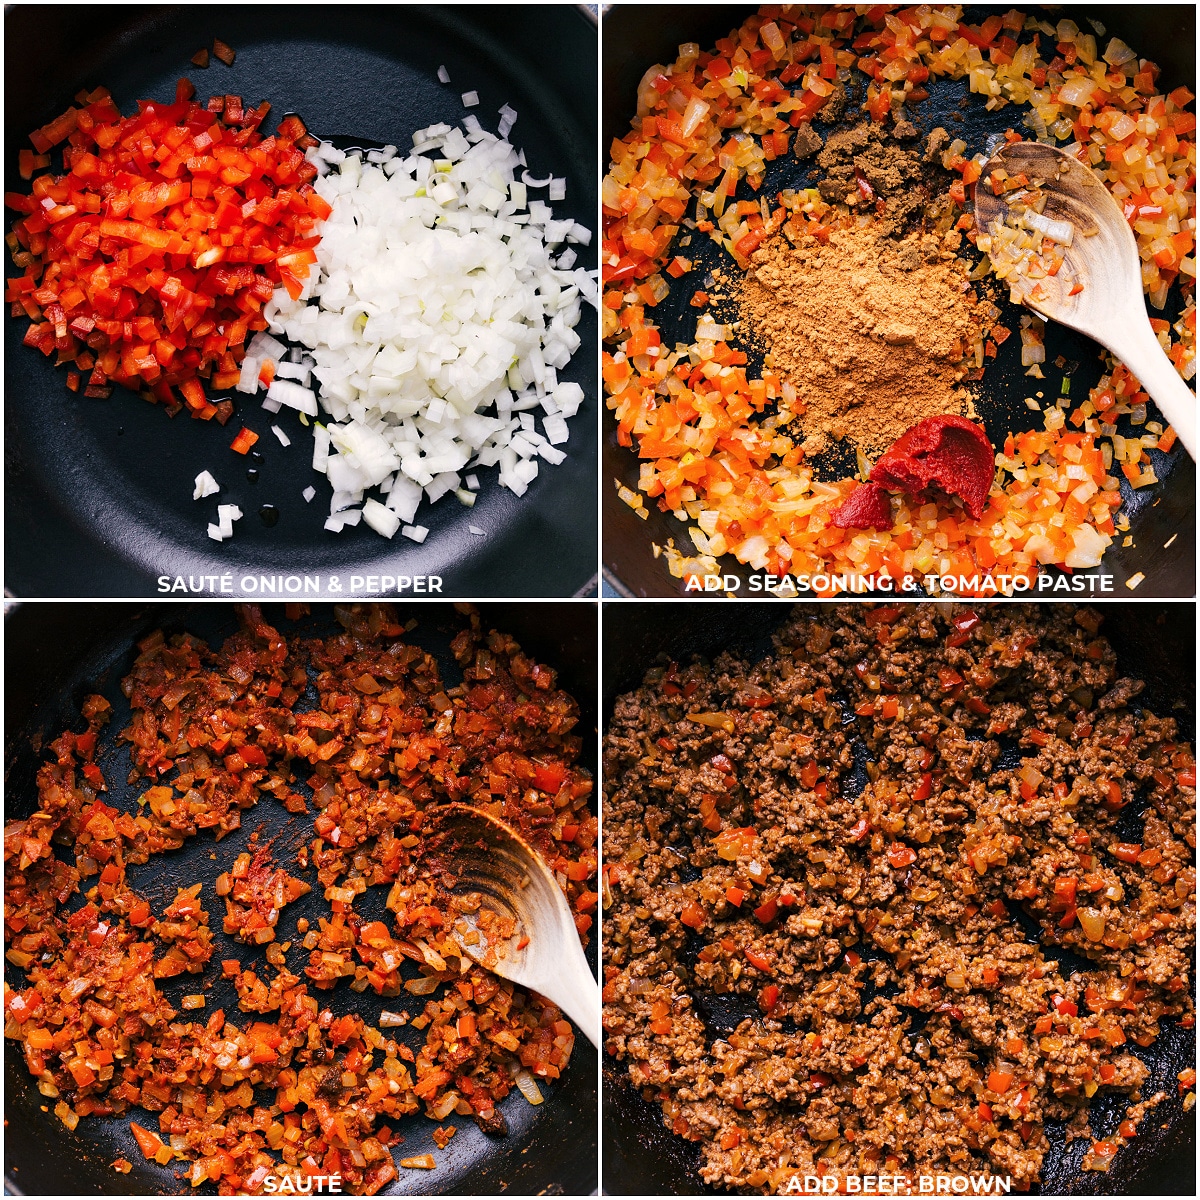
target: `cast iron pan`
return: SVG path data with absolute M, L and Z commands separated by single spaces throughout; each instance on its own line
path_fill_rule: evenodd
M 231 604 L 24 604 L 6 618 L 5 819 L 27 816 L 36 805 L 35 773 L 43 757 L 39 749 L 66 728 L 80 728 L 79 707 L 83 696 L 98 690 L 113 702 L 116 714 L 96 755 L 109 783 L 108 803 L 132 811 L 139 790 L 125 784 L 129 748 L 115 743 L 129 710 L 118 685 L 133 663 L 135 641 L 158 627 L 170 633 L 189 631 L 216 646 L 239 626 Z M 455 1119 L 457 1134 L 442 1151 L 430 1139 L 437 1122 L 413 1115 L 395 1126 L 405 1139 L 395 1158 L 433 1152 L 438 1165 L 433 1172 L 406 1170 L 385 1191 L 392 1194 L 589 1194 L 596 1190 L 597 1058 L 590 1044 L 579 1035 L 570 1065 L 559 1082 L 543 1086 L 545 1103 L 533 1108 L 515 1091 L 501 1103 L 511 1131 L 504 1139 L 489 1139 L 470 1120 Z M 172 1172 L 145 1160 L 129 1132 L 129 1121 L 148 1118 L 137 1109 L 122 1117 L 83 1119 L 72 1133 L 47 1111 L 13 1041 L 5 1044 L 5 1183 L 7 1192 L 33 1195 L 174 1194 L 192 1190 Z M 295 919 L 328 910 L 314 875 L 295 866 L 293 849 L 312 836 L 311 815 L 291 817 L 269 798 L 244 814 L 242 828 L 218 842 L 203 832 L 182 847 L 132 869 L 131 882 L 158 911 L 174 898 L 176 888 L 202 880 L 217 944 L 208 972 L 162 981 L 172 1002 L 208 983 L 206 1013 L 221 1008 L 240 1025 L 245 1022 L 231 984 L 220 979 L 219 960 L 234 957 L 248 963 L 261 956 L 222 933 L 222 906 L 211 887 L 261 824 L 264 839 L 277 835 L 276 854 L 280 863 L 315 887 L 286 911 L 281 924 L 294 934 Z M 560 683 L 580 702 L 584 765 L 595 771 L 597 678 L 596 611 L 592 604 L 495 604 L 481 609 L 485 625 L 513 634 L 529 654 L 560 669 Z M 437 657 L 444 679 L 462 678 L 449 652 L 450 639 L 464 623 L 449 604 L 400 607 L 402 620 L 414 615 L 420 624 L 408 637 Z M 388 1000 L 340 986 L 317 995 L 337 1015 L 354 1010 L 375 1022 L 381 1009 L 407 1005 L 415 1017 L 425 1001 L 406 994 Z M 337 629 L 328 605 L 298 623 L 286 620 L 281 606 L 266 606 L 264 614 L 281 632 L 325 636 Z M 382 915 L 384 889 L 371 889 L 362 899 L 372 917 Z M 417 1050 L 425 1036 L 409 1026 L 394 1031 Z M 120 1154 L 134 1164 L 130 1175 L 119 1175 L 108 1165 Z M 8 966 L 8 984 L 19 987 L 24 974 Z M 588 954 L 595 970 L 596 939 Z
M 1169 1096 L 1139 1128 L 1138 1137 L 1121 1150 L 1107 1174 L 1079 1170 L 1088 1142 L 1085 1138 L 1065 1146 L 1061 1127 L 1046 1127 L 1052 1148 L 1043 1163 L 1041 1195 L 1195 1195 L 1195 1113 L 1183 1113 L 1175 1075 L 1195 1062 L 1195 1032 L 1164 1022 L 1159 1040 L 1150 1049 L 1131 1048 L 1151 1069 L 1144 1096 L 1162 1088 Z M 755 602 L 737 605 L 699 604 L 682 611 L 677 604 L 619 604 L 606 607 L 602 687 L 603 718 L 607 727 L 616 697 L 639 686 L 646 670 L 661 652 L 682 665 L 697 655 L 711 659 L 726 648 L 755 662 L 772 652 L 771 636 L 785 615 L 777 603 Z M 646 1102 L 628 1083 L 623 1067 L 606 1059 L 604 1086 L 604 1192 L 619 1195 L 718 1194 L 718 1189 L 704 1186 L 696 1173 L 701 1160 L 698 1147 L 674 1135 L 663 1125 L 660 1105 Z M 1195 737 L 1195 614 L 1192 604 L 1151 605 L 1127 603 L 1104 604 L 1104 634 L 1115 648 L 1122 670 L 1148 684 L 1136 703 L 1160 715 L 1176 717 L 1183 739 Z M 1093 1130 L 1101 1135 L 1115 1131 L 1124 1106 L 1115 1098 L 1103 1098 L 1091 1109 Z M 1072 969 L 1088 970 L 1088 961 L 1044 947 Z M 1133 814 L 1128 840 L 1139 840 L 1140 817 Z M 730 1026 L 748 1014 L 730 1009 Z
M 312 437 L 287 410 L 273 417 L 258 399 L 233 393 L 237 412 L 226 427 L 165 413 L 119 387 L 106 402 L 67 392 L 64 370 L 20 343 L 29 321 L 5 319 L 7 591 L 20 596 L 154 596 L 157 576 L 233 575 L 234 595 L 250 594 L 240 583 L 244 574 L 319 575 L 324 593 L 331 575 L 378 575 L 441 575 L 444 596 L 569 596 L 585 591 L 596 574 L 596 312 L 587 304 L 577 331 L 583 344 L 561 378 L 581 384 L 586 394 L 559 467 L 543 467 L 523 499 L 497 486 L 495 468 L 479 471 L 483 489 L 471 510 L 452 500 L 421 508 L 417 520 L 431 529 L 425 544 L 380 537 L 362 524 L 337 535 L 325 532 L 330 486 L 310 469 Z M 411 132 L 437 121 L 456 123 L 470 110 L 494 133 L 500 107 L 508 102 L 519 114 L 512 136 L 536 177 L 567 176 L 563 214 L 595 227 L 596 28 L 583 6 L 266 5 L 104 6 L 12 6 L 5 15 L 6 190 L 29 191 L 16 172 L 16 153 L 30 132 L 63 111 L 82 87 L 107 86 L 125 114 L 141 99 L 172 100 L 178 77 L 192 78 L 200 99 L 227 92 L 272 103 L 267 132 L 290 110 L 299 113 L 315 135 L 357 145 L 411 145 Z M 222 486 L 221 502 L 236 502 L 245 513 L 231 542 L 215 543 L 205 534 L 218 500 L 192 501 L 193 479 L 208 468 Z M 188 59 L 217 36 L 237 50 L 235 65 L 196 69 Z M 243 420 L 260 435 L 257 464 L 228 448 Z M 264 503 L 278 506 L 278 524 L 268 529 L 257 514 Z M 595 267 L 596 242 L 578 248 L 580 265 Z M 481 96 L 478 108 L 464 109 L 460 94 L 473 89 Z M 293 440 L 285 450 L 269 430 L 277 422 Z M 310 505 L 300 495 L 311 482 L 318 494 Z M 435 75 L 444 63 L 452 82 L 442 86 Z M 246 480 L 251 465 L 261 468 L 257 484 Z M 487 538 L 469 534 L 468 523 L 485 528 Z
M 1137 595 L 1190 596 L 1195 593 L 1195 466 L 1180 445 L 1169 454 L 1149 451 L 1160 484 L 1133 492 L 1122 476 L 1121 486 L 1135 544 L 1125 549 L 1117 536 L 1098 569 L 1080 574 L 1112 575 L 1115 595 L 1127 595 L 1123 583 L 1139 571 L 1146 574 Z M 680 43 L 696 41 L 705 49 L 738 26 L 752 10 L 744 6 L 616 5 L 604 17 L 603 147 L 626 134 L 635 111 L 638 81 L 652 63 L 674 63 Z M 665 547 L 668 537 L 690 554 L 687 526 L 651 503 L 649 520 L 639 519 L 616 495 L 613 478 L 637 490 L 638 458 L 617 443 L 615 418 L 605 409 L 603 460 L 604 567 L 607 581 L 622 594 L 644 596 L 684 595 L 684 581 L 671 578 L 664 558 L 654 558 L 652 542 Z M 1041 390 L 1050 404 L 1059 396 L 1061 372 L 1053 363 L 1058 355 L 1078 364 L 1071 377 L 1071 396 L 1085 396 L 1102 374 L 1097 344 L 1080 335 L 1047 321 L 1044 381 L 1027 378 L 1020 364 L 1020 338 L 1008 338 L 973 389 L 983 397 L 976 405 L 994 443 L 1002 445 L 1006 432 L 1042 427 L 1042 415 L 1030 410 L 1023 401 Z M 1141 54 L 1160 64 L 1168 89 L 1195 80 L 1195 8 L 1190 6 L 1098 6 L 1049 9 L 1044 15 L 1053 22 L 1068 14 L 1086 29 L 1084 16 L 1092 16 Z M 989 137 L 1012 127 L 1021 132 L 1025 107 L 1011 105 L 990 114 L 973 94 L 961 109 L 958 102 L 967 94 L 965 81 L 932 80 L 927 85 L 931 98 L 909 108 L 909 116 L 924 134 L 939 124 L 968 143 L 968 154 L 984 148 Z M 692 341 L 696 312 L 687 301 L 707 270 L 733 261 L 705 235 L 695 234 L 685 253 L 699 262 L 694 272 L 673 285 L 670 296 L 653 311 L 667 344 Z M 812 159 L 807 166 L 788 154 L 770 165 L 760 195 L 774 196 L 782 187 L 813 186 L 821 171 Z M 818 459 L 824 479 L 855 473 L 853 452 Z M 1004 323 L 1016 333 L 1022 309 L 1009 303 L 1006 292 L 998 302 Z M 720 570 L 745 578 L 751 573 L 730 554 L 720 559 Z M 1175 320 L 1181 307 L 1176 287 L 1163 315 Z M 964 19 L 976 24 L 992 10 L 967 9 Z M 748 372 L 761 367 L 761 356 L 743 344 L 750 357 Z M 857 120 L 857 105 L 849 104 L 846 119 Z M 832 127 L 817 121 L 816 127 L 824 136 Z

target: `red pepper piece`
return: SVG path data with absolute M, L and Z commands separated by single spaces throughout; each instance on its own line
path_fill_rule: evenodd
M 231 449 L 240 454 L 246 454 L 259 439 L 259 435 L 247 428 L 243 428 L 239 432 L 231 445 Z
M 915 496 L 934 485 L 961 498 L 969 514 L 977 520 L 982 515 L 995 474 L 994 450 L 983 429 L 963 416 L 947 415 L 925 419 L 907 431 L 876 463 L 871 473 L 871 482 Z

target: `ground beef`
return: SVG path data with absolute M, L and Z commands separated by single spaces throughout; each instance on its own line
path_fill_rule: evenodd
M 475 1112 L 474 1119 L 481 1131 L 490 1136 L 497 1137 L 503 1137 L 507 1135 L 508 1131 L 507 1121 L 504 1115 L 499 1109 L 494 1108 L 485 1113 Z
M 1121 676 L 1094 609 L 1067 607 L 926 605 L 799 608 L 776 636 L 774 655 L 754 665 L 725 653 L 710 665 L 663 663 L 616 703 L 605 743 L 604 1024 L 607 1048 L 646 1099 L 660 1101 L 668 1128 L 703 1147 L 702 1179 L 709 1185 L 774 1193 L 796 1174 L 1000 1174 L 1033 1185 L 1049 1147 L 1043 1123 L 1064 1120 L 1070 1137 L 1090 1136 L 1088 1103 L 1099 1092 L 1129 1096 L 1133 1123 L 1163 1096 L 1139 1094 L 1147 1069 L 1129 1049 L 1154 1043 L 1163 1017 L 1193 1025 L 1195 764 L 1173 721 L 1128 707 L 1141 685 Z M 1091 1146 L 1085 1166 L 1103 1170 L 1131 1130 Z M 1144 811 L 1141 843 L 1116 835 L 1125 808 Z M 1092 963 L 1086 973 L 1061 970 L 1053 949 L 1064 946 Z

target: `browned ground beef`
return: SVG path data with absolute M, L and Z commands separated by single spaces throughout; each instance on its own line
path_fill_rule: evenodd
M 1132 1123 L 1163 1097 L 1139 1093 L 1147 1070 L 1129 1048 L 1153 1043 L 1165 1015 L 1193 1023 L 1195 757 L 1170 720 L 1128 707 L 1143 685 L 1121 676 L 1094 609 L 1068 607 L 925 605 L 886 608 L 816 606 L 797 610 L 775 638 L 775 654 L 754 666 L 725 654 L 710 665 L 660 665 L 616 704 L 606 740 L 604 940 L 606 1046 L 676 1134 L 702 1143 L 704 1181 L 729 1188 L 778 1190 L 792 1174 L 995 1173 L 1034 1183 L 1048 1148 L 1043 1122 L 1064 1119 L 1072 1136 L 1089 1136 L 1088 1099 L 1105 1090 L 1130 1096 Z M 1019 906 L 1040 928 L 1043 941 L 1088 957 L 1094 969 L 1066 975 L 1012 915 Z M 707 1027 L 697 1010 L 731 993 L 754 1013 L 726 1035 Z M 1142 841 L 1126 845 L 1116 831 L 1122 807 L 1145 808 Z M 1084 1166 L 1104 1170 L 1124 1138 L 1116 1135 L 1090 1147 Z M 868 781 L 861 791 L 851 781 L 855 741 L 866 748 Z

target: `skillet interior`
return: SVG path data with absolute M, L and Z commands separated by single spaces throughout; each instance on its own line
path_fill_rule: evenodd
M 1115 593 L 1125 595 L 1123 583 L 1139 571 L 1146 575 L 1139 594 L 1188 597 L 1195 593 L 1195 466 L 1179 445 L 1167 456 L 1150 450 L 1161 484 L 1133 492 L 1122 477 L 1121 484 L 1135 545 L 1125 548 L 1117 537 L 1097 569 L 1074 575 L 1111 574 Z M 674 62 L 679 44 L 693 40 L 706 48 L 738 26 L 752 10 L 745 5 L 714 6 L 617 5 L 604 18 L 602 146 L 628 133 L 639 81 L 650 64 Z M 613 478 L 637 490 L 638 458 L 616 442 L 616 422 L 607 409 L 603 416 L 603 479 L 604 564 L 607 581 L 624 596 L 684 595 L 683 582 L 669 576 L 665 558 L 654 558 L 652 542 L 664 547 L 669 537 L 690 553 L 685 525 L 649 502 L 649 520 L 639 519 L 616 495 Z M 1096 343 L 1063 327 L 1047 322 L 1045 381 L 1027 378 L 1020 364 L 1020 338 L 1009 337 L 985 371 L 978 410 L 994 443 L 1001 444 L 1006 431 L 1041 428 L 1042 416 L 1026 407 L 1024 399 L 1042 390 L 1051 403 L 1058 395 L 1060 372 L 1052 365 L 1057 354 L 1079 364 L 1071 379 L 1071 396 L 1084 396 L 1102 374 Z M 1195 8 L 1184 6 L 1123 7 L 1104 5 L 1085 9 L 1115 35 L 1158 63 L 1170 85 L 1191 84 L 1195 77 Z M 969 153 L 982 147 L 986 138 L 1020 126 L 1024 108 L 1011 105 L 988 114 L 979 97 L 971 96 L 965 109 L 957 108 L 965 89 L 964 81 L 930 80 L 930 98 L 908 109 L 923 134 L 940 124 L 969 143 Z M 700 264 L 652 313 L 664 331 L 664 344 L 691 340 L 696 312 L 687 301 L 704 272 L 731 259 L 704 235 L 695 235 L 686 253 Z M 788 155 L 769 165 L 762 195 L 772 195 L 784 186 L 809 186 L 816 173 Z M 855 471 L 853 454 L 827 458 L 823 478 L 840 478 Z M 1005 325 L 1016 331 L 1021 310 L 1005 297 L 996 299 Z M 746 579 L 752 572 L 729 554 L 720 559 L 720 570 Z M 1052 22 L 1068 14 L 1083 24 L 1080 10 L 1054 9 L 1046 14 Z M 749 356 L 748 372 L 761 365 L 761 355 L 743 345 Z M 1178 316 L 1178 289 L 1174 289 L 1165 315 Z M 979 22 L 986 10 L 967 8 L 964 20 Z M 1163 544 L 1179 534 L 1168 550 Z
M 342 572 L 442 575 L 447 596 L 575 595 L 595 577 L 596 415 L 596 311 L 587 303 L 577 331 L 583 345 L 561 377 L 581 385 L 586 394 L 559 467 L 544 466 L 523 499 L 495 485 L 495 468 L 480 471 L 484 488 L 472 509 L 449 500 L 420 510 L 417 520 L 431 529 L 425 544 L 381 538 L 362 524 L 336 535 L 324 531 L 330 491 L 310 468 L 311 436 L 287 410 L 273 417 L 252 397 L 235 396 L 236 414 L 227 426 L 166 415 L 120 387 L 104 402 L 67 392 L 64 370 L 20 343 L 29 321 L 6 319 L 6 588 L 20 596 L 149 596 L 156 576 L 305 572 L 323 577 Z M 315 135 L 360 145 L 394 143 L 407 152 L 412 131 L 437 121 L 456 123 L 470 110 L 495 133 L 498 109 L 507 102 L 520 113 L 513 134 L 535 177 L 567 176 L 567 201 L 554 206 L 589 228 L 595 225 L 596 27 L 582 6 L 319 5 L 288 9 L 266 6 L 33 6 L 14 6 L 5 14 L 6 190 L 29 192 L 16 172 L 16 151 L 30 132 L 63 111 L 81 87 L 108 86 L 126 114 L 139 98 L 173 99 L 176 79 L 191 77 L 200 99 L 227 91 L 272 103 L 268 132 L 288 110 L 299 112 Z M 232 541 L 216 544 L 205 535 L 217 501 L 193 502 L 191 481 L 208 468 L 222 485 L 221 501 L 238 503 L 245 514 Z M 228 449 L 242 418 L 260 435 L 260 481 L 247 482 L 248 461 Z M 217 35 L 237 50 L 235 65 L 195 69 L 188 59 Z M 278 506 L 279 522 L 269 529 L 255 515 L 264 502 Z M 578 248 L 580 265 L 595 267 L 596 241 Z M 473 88 L 481 98 L 477 109 L 465 110 L 459 95 Z M 275 421 L 293 441 L 285 450 L 269 431 Z M 300 495 L 311 482 L 319 494 L 310 505 Z M 438 65 L 447 65 L 452 84 L 437 82 Z M 487 538 L 469 534 L 468 523 L 484 528 Z
M 116 746 L 116 734 L 125 723 L 119 684 L 133 662 L 135 641 L 154 629 L 194 633 L 215 646 L 238 627 L 231 605 L 29 604 L 15 609 L 6 619 L 5 819 L 28 815 L 36 803 L 35 773 L 43 758 L 37 749 L 67 727 L 80 728 L 79 704 L 87 693 L 99 690 L 113 702 L 117 715 L 103 735 L 97 758 L 109 783 L 107 801 L 125 810 L 136 808 L 137 789 L 125 784 L 129 748 Z M 415 1115 L 398 1126 L 405 1139 L 395 1158 L 432 1152 L 439 1166 L 434 1172 L 406 1171 L 384 1191 L 389 1194 L 591 1193 L 596 1189 L 596 1056 L 590 1044 L 579 1035 L 569 1068 L 558 1083 L 543 1086 L 546 1102 L 533 1108 L 515 1090 L 501 1105 L 511 1127 L 507 1138 L 490 1140 L 470 1121 L 454 1120 L 459 1132 L 442 1151 L 430 1139 L 436 1123 Z M 114 1118 L 88 1117 L 68 1132 L 33 1085 L 15 1041 L 5 1043 L 5 1185 L 9 1193 L 87 1195 L 192 1191 L 185 1181 L 176 1186 L 170 1170 L 145 1161 L 128 1128 L 141 1110 Z M 280 864 L 286 866 L 292 849 L 311 836 L 311 814 L 292 818 L 269 799 L 243 814 L 243 827 L 217 843 L 206 833 L 129 871 L 131 882 L 159 912 L 180 887 L 202 880 L 214 931 L 214 961 L 255 954 L 223 933 L 212 884 L 260 825 L 265 838 L 278 835 Z M 595 606 L 590 604 L 483 605 L 484 625 L 514 634 L 526 652 L 560 669 L 560 685 L 578 699 L 581 708 L 582 764 L 595 771 L 597 671 Z M 448 604 L 399 608 L 401 620 L 415 616 L 420 624 L 408 637 L 437 657 L 444 679 L 459 679 L 448 644 L 463 621 Z M 172 1002 L 216 976 L 204 1013 L 223 1008 L 231 1020 L 244 1024 L 232 986 L 212 964 L 205 974 L 160 981 Z M 373 1022 L 382 1008 L 397 1009 L 408 1001 L 417 1016 L 425 1000 L 406 995 L 386 1000 L 339 987 L 315 994 L 337 1015 L 354 1010 Z M 329 606 L 298 622 L 286 621 L 281 606 L 265 606 L 263 615 L 283 633 L 325 636 L 337 630 Z M 318 886 L 286 911 L 280 929 L 327 911 Z M 372 916 L 382 916 L 382 889 L 371 889 L 360 901 Z M 109 1164 L 121 1153 L 134 1165 L 130 1175 L 116 1174 Z M 21 987 L 24 973 L 7 966 L 8 984 Z M 424 1036 L 408 1027 L 402 1031 L 417 1049 Z M 587 954 L 595 970 L 597 940 L 593 938 Z M 199 1191 L 216 1195 L 216 1186 L 206 1182 Z M 315 883 L 312 871 L 293 871 Z
M 1150 1068 L 1149 1092 L 1161 1087 L 1171 1097 L 1140 1127 L 1138 1137 L 1120 1151 L 1108 1173 L 1079 1171 L 1087 1142 L 1079 1141 L 1064 1149 L 1061 1131 L 1048 1127 L 1052 1148 L 1044 1163 L 1041 1195 L 1195 1195 L 1195 1112 L 1183 1113 L 1175 1075 L 1195 1062 L 1195 1031 L 1165 1024 L 1159 1042 L 1137 1054 Z M 755 661 L 772 652 L 771 634 L 783 621 L 785 610 L 769 601 L 732 606 L 709 603 L 691 605 L 683 612 L 677 604 L 610 604 L 605 610 L 605 648 L 602 669 L 602 716 L 606 727 L 617 695 L 637 687 L 660 652 L 684 665 L 697 655 L 710 659 L 726 649 Z M 627 1084 L 623 1067 L 605 1059 L 603 1109 L 605 1140 L 602 1187 L 610 1194 L 718 1194 L 718 1189 L 704 1187 L 696 1173 L 701 1160 L 698 1147 L 668 1132 L 659 1108 Z M 1191 603 L 1164 604 L 1105 604 L 1103 633 L 1112 643 L 1123 671 L 1145 680 L 1147 686 L 1139 700 L 1154 713 L 1176 717 L 1183 737 L 1195 738 L 1195 611 Z M 1107 1131 L 1117 1123 L 1117 1107 L 1104 1100 L 1092 1109 L 1097 1128 Z

